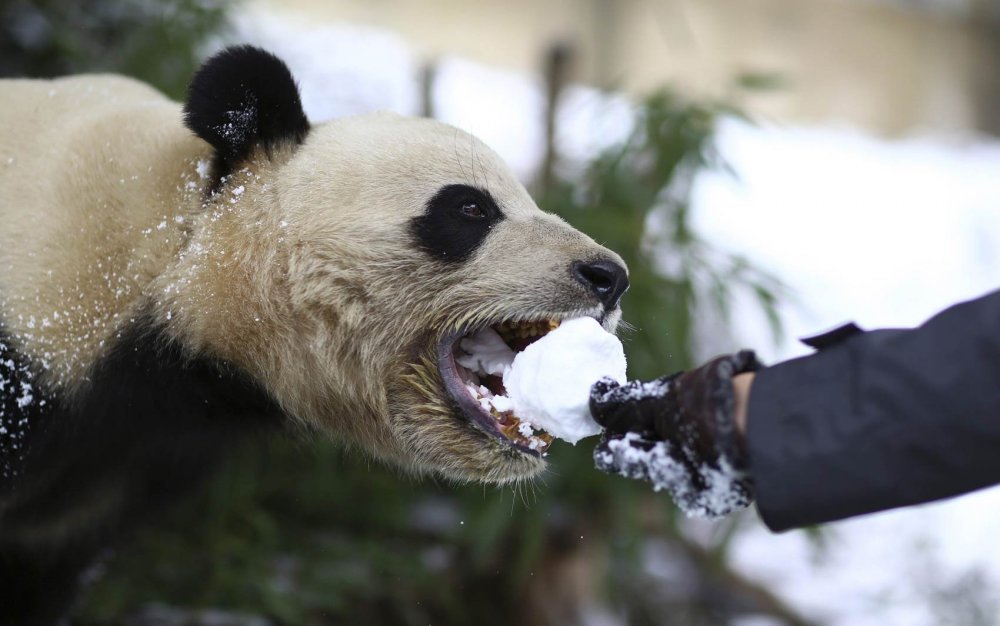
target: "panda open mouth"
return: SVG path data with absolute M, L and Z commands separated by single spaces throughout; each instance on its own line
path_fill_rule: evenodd
M 462 340 L 472 336 L 475 332 L 456 332 L 443 338 L 438 347 L 438 363 L 444 385 L 449 394 L 469 419 L 488 433 L 522 452 L 538 456 L 544 455 L 553 439 L 550 434 L 517 417 L 509 407 L 510 403 L 500 375 L 477 372 L 461 365 L 457 360 L 465 353 L 460 346 Z M 531 321 L 503 321 L 490 326 L 513 352 L 518 353 L 560 325 L 560 321 L 553 319 Z

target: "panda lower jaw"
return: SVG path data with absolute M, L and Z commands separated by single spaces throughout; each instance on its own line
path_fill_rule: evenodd
M 544 431 L 533 429 L 510 411 L 499 412 L 494 409 L 486 410 L 480 401 L 480 396 L 474 394 L 468 387 L 482 385 L 498 390 L 497 385 L 503 386 L 499 380 L 481 381 L 477 375 L 470 372 L 456 362 L 455 348 L 459 341 L 475 331 L 463 330 L 447 334 L 438 342 L 437 353 L 438 367 L 446 392 L 457 405 L 464 418 L 470 423 L 499 441 L 524 454 L 540 458 L 545 455 L 553 437 Z M 528 345 L 559 325 L 559 319 L 549 318 L 542 320 L 527 322 L 516 322 L 504 321 L 491 325 L 517 353 Z M 491 375 L 490 380 L 499 378 Z

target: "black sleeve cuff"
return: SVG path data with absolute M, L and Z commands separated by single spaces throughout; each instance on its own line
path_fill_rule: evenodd
M 845 333 L 816 354 L 784 362 L 758 372 L 751 388 L 747 425 L 747 449 L 759 514 L 770 530 L 779 531 L 957 495 L 1000 482 L 1000 310 L 1000 291 L 950 308 L 916 329 Z

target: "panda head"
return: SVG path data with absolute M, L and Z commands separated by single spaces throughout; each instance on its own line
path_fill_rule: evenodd
M 490 325 L 524 335 L 543 333 L 552 321 L 591 315 L 613 332 L 620 318 L 619 300 L 629 282 L 622 258 L 538 207 L 497 154 L 469 134 L 433 120 L 377 114 L 308 125 L 293 79 L 283 62 L 258 48 L 229 48 L 206 62 L 192 82 L 185 112 L 187 126 L 214 147 L 213 173 L 185 255 L 164 278 L 162 305 L 173 311 L 171 330 L 187 347 L 234 363 L 259 381 L 290 417 L 414 472 L 430 472 L 461 480 L 510 481 L 532 476 L 544 467 L 542 456 L 522 437 L 483 410 L 466 386 L 470 375 L 455 364 L 454 349 L 462 337 Z

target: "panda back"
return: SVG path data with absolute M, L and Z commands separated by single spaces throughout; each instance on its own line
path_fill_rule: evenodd
M 174 257 L 185 239 L 182 208 L 197 203 L 197 163 L 208 158 L 210 149 L 183 127 L 180 106 L 147 85 L 124 77 L 93 75 L 51 80 L 4 80 L 0 86 L 0 243 L 0 326 L 15 348 L 38 372 L 39 382 L 53 390 L 75 387 L 111 344 L 115 334 L 134 312 L 147 285 Z

